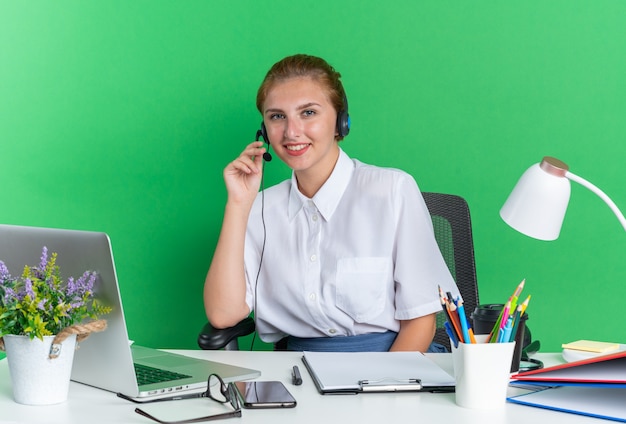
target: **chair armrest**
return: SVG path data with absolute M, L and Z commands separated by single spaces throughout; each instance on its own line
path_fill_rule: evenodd
M 255 325 L 254 321 L 251 317 L 247 317 L 234 326 L 222 329 L 214 328 L 211 324 L 207 322 L 202 329 L 198 337 L 198 343 L 199 347 L 205 350 L 218 350 L 224 348 L 228 349 L 227 345 L 234 343 L 236 346 L 237 338 L 251 334 L 255 331 Z

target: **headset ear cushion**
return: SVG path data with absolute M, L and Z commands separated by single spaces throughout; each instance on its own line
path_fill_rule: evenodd
M 348 135 L 350 131 L 351 122 L 350 121 L 350 117 L 348 111 L 348 100 L 346 95 L 342 87 L 343 95 L 343 106 L 342 110 L 338 113 L 337 118 L 336 128 L 338 135 L 342 138 Z
M 350 130 L 350 119 L 349 115 L 346 111 L 342 111 L 338 114 L 337 123 L 337 132 L 340 137 L 344 137 L 348 135 Z

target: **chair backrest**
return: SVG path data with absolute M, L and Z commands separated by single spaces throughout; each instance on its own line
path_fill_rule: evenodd
M 465 311 L 469 323 L 471 314 L 479 303 L 478 289 L 475 262 L 470 212 L 467 202 L 461 197 L 454 195 L 438 193 L 424 192 L 423 196 L 432 218 L 435 237 L 446 263 L 458 287 L 464 302 Z M 450 342 L 443 326 L 446 317 L 440 312 L 437 316 L 437 328 L 434 341 L 443 345 L 450 349 Z

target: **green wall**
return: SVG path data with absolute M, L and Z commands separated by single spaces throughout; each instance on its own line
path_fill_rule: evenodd
M 528 239 L 502 223 L 497 212 L 523 170 L 550 154 L 568 163 L 573 171 L 600 186 L 626 211 L 624 167 L 626 123 L 626 2 L 621 0 L 489 1 L 271 1 L 0 1 L 0 222 L 105 231 L 112 239 L 130 335 L 136 341 L 150 346 L 192 348 L 203 322 L 202 288 L 220 226 L 225 198 L 221 170 L 253 137 L 261 119 L 254 105 L 256 89 L 268 68 L 281 57 L 301 51 L 322 56 L 343 73 L 354 127 L 341 147 L 362 161 L 405 169 L 415 176 L 422 190 L 455 193 L 467 198 L 472 213 L 481 301 L 503 303 L 523 277 L 528 281 L 524 293 L 532 294 L 528 324 L 545 351 L 559 350 L 561 343 L 581 338 L 623 341 L 621 300 L 626 294 L 626 234 L 602 200 L 580 186 L 573 186 L 571 203 L 560 240 L 549 243 Z M 268 167 L 267 184 L 289 177 L 289 170 L 275 161 Z

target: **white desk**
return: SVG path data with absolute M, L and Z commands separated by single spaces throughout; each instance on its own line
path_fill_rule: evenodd
M 324 424 L 345 423 L 384 423 L 390 420 L 401 423 L 434 422 L 440 421 L 468 424 L 502 423 L 521 424 L 551 422 L 565 420 L 569 423 L 600 423 L 604 421 L 597 419 L 507 403 L 500 411 L 476 411 L 459 407 L 454 403 L 454 394 L 410 393 L 384 393 L 349 395 L 319 395 L 301 359 L 302 354 L 294 352 L 236 352 L 189 350 L 176 352 L 192 356 L 262 370 L 261 380 L 281 380 L 297 399 L 298 405 L 294 409 L 244 410 L 242 418 L 226 419 L 224 423 L 320 423 Z M 112 393 L 75 383 L 71 383 L 68 401 L 63 404 L 37 407 L 20 405 L 13 401 L 7 362 L 0 359 L 0 423 L 127 423 L 148 424 L 153 422 L 133 412 L 136 405 L 118 398 Z M 167 402 L 143 407 L 151 412 L 160 411 L 153 408 L 166 408 L 171 417 L 156 415 L 160 418 L 176 419 L 190 418 L 189 409 L 200 408 L 202 416 L 218 412 L 213 402 L 205 399 Z M 452 373 L 451 355 L 447 354 L 429 354 L 444 369 Z M 303 379 L 302 386 L 291 385 L 291 370 L 293 365 L 299 365 Z M 548 365 L 559 362 L 559 354 L 540 354 L 536 356 Z M 193 404 L 203 400 L 204 404 Z

